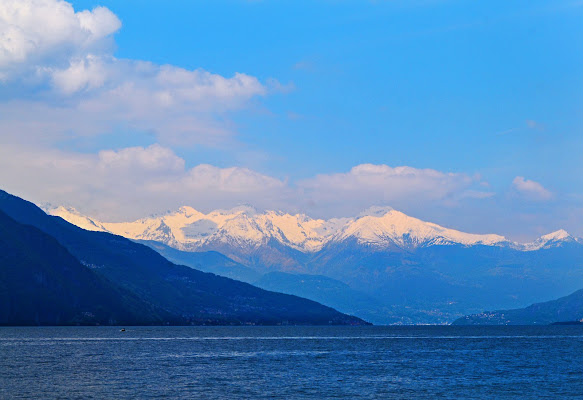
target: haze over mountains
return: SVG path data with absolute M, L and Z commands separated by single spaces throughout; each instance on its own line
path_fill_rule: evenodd
M 411 217 L 390 208 L 371 208 L 357 217 L 325 220 L 273 211 L 258 212 L 249 207 L 240 207 L 230 210 L 219 210 L 204 214 L 190 207 L 183 207 L 175 212 L 131 222 L 107 223 L 80 214 L 73 209 L 58 207 L 47 211 L 86 229 L 109 232 L 149 244 L 169 259 L 188 265 L 267 287 L 272 290 L 301 295 L 378 323 L 448 323 L 463 315 L 480 312 L 486 309 L 516 308 L 565 295 L 583 287 L 583 242 L 561 230 L 542 236 L 531 243 L 517 243 L 495 234 L 474 234 L 461 232 Z M 221 263 L 206 267 L 192 260 L 192 255 L 210 251 L 217 252 L 227 257 Z M 348 297 L 359 298 L 352 305 L 343 300 Z M 264 276 L 274 272 L 286 272 L 278 275 Z M 296 278 L 303 273 L 304 279 Z

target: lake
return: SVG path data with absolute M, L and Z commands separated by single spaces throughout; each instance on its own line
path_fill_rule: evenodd
M 507 327 L 425 326 L 420 327 L 126 327 L 125 333 L 114 327 L 64 327 L 0 328 L 0 398 L 53 399 L 187 398 L 200 399 L 444 399 L 534 399 L 583 398 L 583 326 Z

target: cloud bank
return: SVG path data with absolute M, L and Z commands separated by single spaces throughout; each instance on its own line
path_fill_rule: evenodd
M 279 209 L 325 217 L 353 215 L 372 205 L 390 205 L 409 210 L 414 206 L 425 207 L 431 204 L 447 205 L 464 198 L 467 190 L 479 183 L 478 179 L 462 174 L 444 173 L 436 170 L 366 164 L 357 166 L 345 173 L 322 175 L 295 182 L 280 179 L 243 167 L 221 168 L 204 163 L 187 169 L 185 160 L 177 155 L 169 148 L 157 144 L 146 147 L 131 147 L 118 150 L 105 150 L 95 154 L 82 154 L 57 150 L 25 150 L 4 145 L 0 150 L 0 179 L 8 189 L 39 202 L 50 202 L 56 205 L 71 205 L 91 215 L 118 220 L 141 217 L 188 204 L 204 211 L 220 208 L 228 208 L 243 204 L 250 204 L 261 209 Z M 19 161 L 23 157 L 30 161 L 24 164 Z
M 362 164 L 354 167 L 346 173 L 323 174 L 298 182 L 298 186 L 302 192 L 309 200 L 309 207 L 316 212 L 321 213 L 328 209 L 335 208 L 334 204 L 341 202 L 352 205 L 344 211 L 354 213 L 372 205 L 390 205 L 394 207 L 404 209 L 421 208 L 433 203 L 438 203 L 443 206 L 450 206 L 457 205 L 462 198 L 469 197 L 480 198 L 483 192 L 477 188 L 471 189 L 480 182 L 479 178 L 460 173 L 451 173 L 443 172 L 432 169 L 419 169 L 407 166 L 392 167 L 385 165 Z

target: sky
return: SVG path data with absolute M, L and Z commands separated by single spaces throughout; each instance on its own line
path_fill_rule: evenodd
M 356 215 L 371 206 L 389 206 L 419 218 L 469 232 L 501 234 L 522 242 L 561 228 L 583 237 L 583 23 L 583 2 L 570 0 L 464 1 L 433 0 L 189 1 L 113 1 L 1 0 L 0 5 L 0 188 L 35 202 L 70 206 L 105 221 L 127 221 L 187 205 L 205 211 L 244 204 L 325 218 Z

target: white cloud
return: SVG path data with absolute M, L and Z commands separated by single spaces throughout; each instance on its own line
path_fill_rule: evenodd
M 200 189 L 202 190 L 210 188 L 220 190 L 224 192 L 239 193 L 250 191 L 255 192 L 261 192 L 267 190 L 281 190 L 285 188 L 285 183 L 279 180 L 256 172 L 246 168 L 237 167 L 223 168 L 218 168 L 207 164 L 203 164 L 195 167 L 190 170 L 187 177 L 182 182 L 189 187 Z
M 71 205 L 85 212 L 108 219 L 127 220 L 185 205 L 192 205 L 204 210 L 229 207 L 245 203 L 254 205 L 260 208 L 280 207 L 284 198 L 294 199 L 286 182 L 277 179 L 246 168 L 237 167 L 223 168 L 205 164 L 186 169 L 184 160 L 169 149 L 156 144 L 148 147 L 133 147 L 116 150 L 101 151 L 97 154 L 84 154 L 53 150 L 24 148 L 20 146 L 0 146 L 0 180 L 3 189 L 37 202 L 48 202 L 58 205 Z
M 118 59 L 113 56 L 113 34 L 121 28 L 120 20 L 110 11 L 103 7 L 76 12 L 68 2 L 56 0 L 5 0 L 0 3 L 0 84 L 5 86 L 5 95 L 0 97 L 0 113 L 7 116 L 0 121 L 0 128 L 6 137 L 36 139 L 43 135 L 47 141 L 61 139 L 64 134 L 68 136 L 109 133 L 119 128 L 154 133 L 163 143 L 218 145 L 234 135 L 226 114 L 250 106 L 253 98 L 289 88 L 270 78 L 264 85 L 255 77 L 242 73 L 235 73 L 229 78 L 200 69 L 188 70 L 170 65 L 158 65 L 140 60 Z
M 434 204 L 443 206 L 446 202 L 465 198 L 465 190 L 476 181 L 464 174 L 452 174 L 431 170 L 366 164 L 354 167 L 349 173 L 321 175 L 294 184 L 247 168 L 237 167 L 221 168 L 205 164 L 187 168 L 184 160 L 168 148 L 156 144 L 148 147 L 136 147 L 102 151 L 97 154 L 81 154 L 58 150 L 34 149 L 17 146 L 1 146 L 0 151 L 0 180 L 2 188 L 38 202 L 50 202 L 57 205 L 70 205 L 95 216 L 118 219 L 136 218 L 188 204 L 205 211 L 220 208 L 227 208 L 248 203 L 260 209 L 280 209 L 291 212 L 304 212 L 316 216 L 339 216 L 354 215 L 372 205 L 391 205 L 408 212 L 415 206 L 425 207 Z
M 373 204 L 380 205 L 390 205 L 399 209 L 409 209 L 416 208 L 433 203 L 438 203 L 442 205 L 453 205 L 457 203 L 466 189 L 480 180 L 473 177 L 458 173 L 446 173 L 431 169 L 419 169 L 406 166 L 392 167 L 385 165 L 362 164 L 354 167 L 347 173 L 324 174 L 298 182 L 298 186 L 310 200 L 312 209 L 320 211 L 328 210 L 338 215 L 344 214 L 350 215 Z
M 111 45 L 109 37 L 121 28 L 121 22 L 111 11 L 103 7 L 98 7 L 90 11 L 75 12 L 71 4 L 64 1 L 54 0 L 3 0 L 0 4 L 0 70 L 6 78 L 17 73 L 22 73 L 22 66 L 31 68 L 62 65 L 72 57 L 97 51 L 103 51 Z
M 528 199 L 533 200 L 537 200 L 541 201 L 549 200 L 553 198 L 553 194 L 548 190 L 543 187 L 540 183 L 530 180 L 526 179 L 522 176 L 518 176 L 514 178 L 512 183 L 515 190 Z
M 152 145 L 146 148 L 140 147 L 126 148 L 118 151 L 108 150 L 98 152 L 97 167 L 102 170 L 111 171 L 115 173 L 125 172 L 129 172 L 141 174 L 152 172 L 159 173 L 180 173 L 184 170 L 185 164 L 184 160 L 173 153 L 170 149 L 157 145 Z
M 52 81 L 54 86 L 63 93 L 69 95 L 84 89 L 94 89 L 102 87 L 105 83 L 108 77 L 108 73 L 101 58 L 89 55 L 83 59 L 72 60 L 68 68 L 63 70 L 54 70 L 52 73 Z

